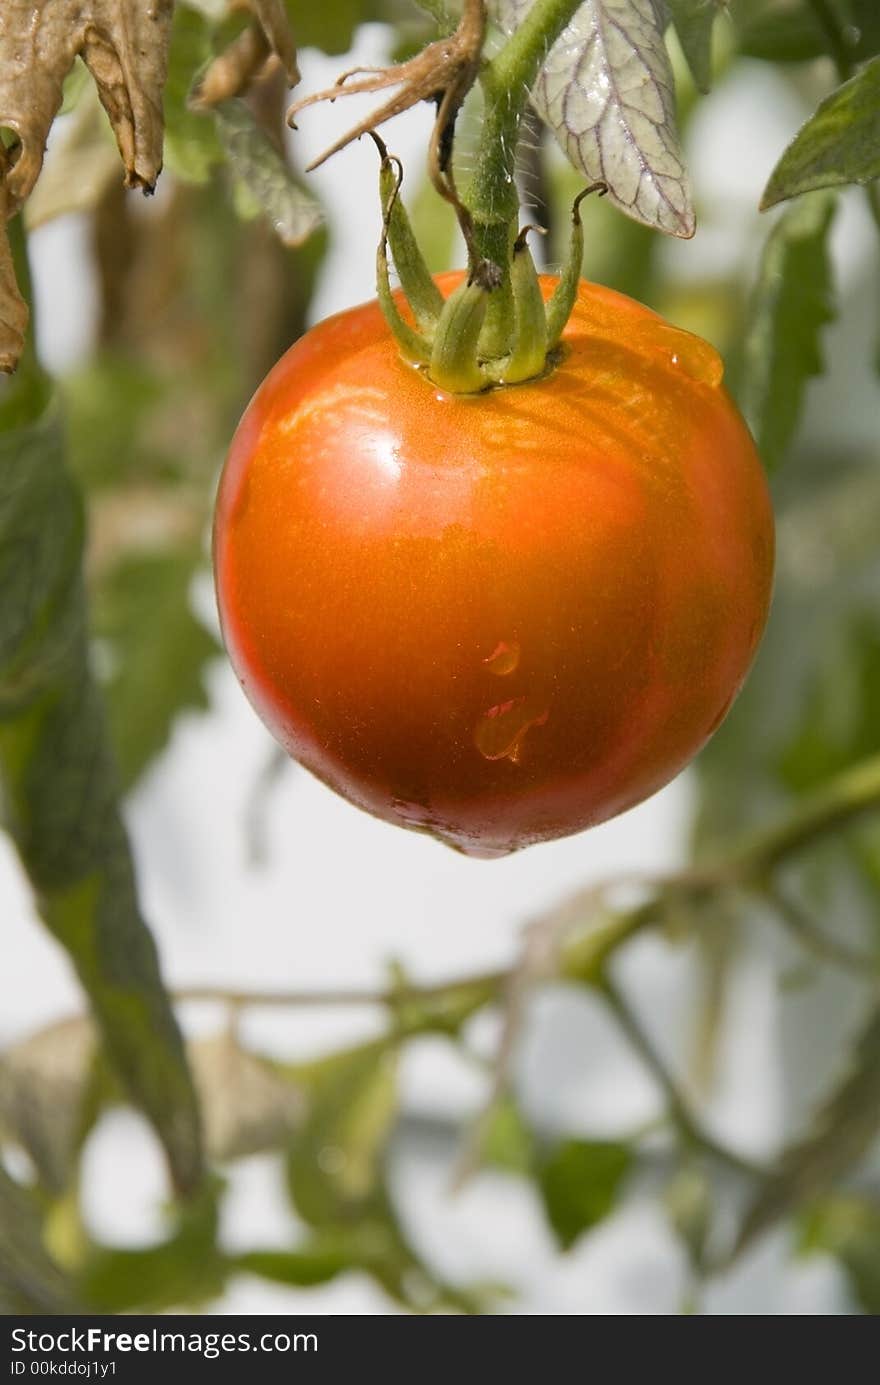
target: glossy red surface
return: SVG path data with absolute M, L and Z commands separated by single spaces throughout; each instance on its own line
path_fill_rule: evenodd
M 446 395 L 400 359 L 376 303 L 355 308 L 315 327 L 284 356 L 255 395 L 236 433 L 221 481 L 215 527 L 216 583 L 226 646 L 246 694 L 286 750 L 353 803 L 389 821 L 426 830 L 470 854 L 495 855 L 595 825 L 645 798 L 677 774 L 723 720 L 753 658 L 766 619 L 773 569 L 773 520 L 763 474 L 747 429 L 721 384 L 721 363 L 712 348 L 612 291 L 583 283 L 558 366 L 543 379 L 473 397 Z

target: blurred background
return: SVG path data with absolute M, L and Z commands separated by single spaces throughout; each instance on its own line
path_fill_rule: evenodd
M 732 1162 L 682 1144 L 664 1116 L 668 1097 L 588 985 L 540 985 L 529 992 L 504 1095 L 483 1127 L 482 1157 L 458 1175 L 491 1090 L 502 1015 L 484 1007 L 451 1032 L 416 1032 L 395 1042 L 396 1080 L 372 1061 L 390 1029 L 387 1008 L 374 1003 L 229 1005 L 225 992 L 382 990 L 401 981 L 431 984 L 512 966 L 527 925 L 585 887 L 623 874 L 677 871 L 697 852 L 723 850 L 880 749 L 880 459 L 878 232 L 861 189 L 842 192 L 818 256 L 828 275 L 820 358 L 773 475 L 780 544 L 776 603 L 758 666 L 730 717 L 693 769 L 637 810 L 584 835 L 485 864 L 368 818 L 277 755 L 221 653 L 208 560 L 211 499 L 227 441 L 251 390 L 303 327 L 372 295 L 379 218 L 374 149 L 357 142 L 310 176 L 299 171 L 370 108 L 357 99 L 304 113 L 283 147 L 291 177 L 322 225 L 298 247 L 280 243 L 245 166 L 229 154 L 210 117 L 183 112 L 188 75 L 211 47 L 207 6 L 177 9 L 165 172 L 149 202 L 121 188 L 110 129 L 83 82 L 56 123 L 27 229 L 38 355 L 62 396 L 70 467 L 86 496 L 93 664 L 106 694 L 140 896 L 193 1057 L 210 1146 L 223 1182 L 211 1215 L 212 1279 L 196 1271 L 205 1246 L 170 1205 L 162 1151 L 146 1119 L 111 1099 L 82 1117 L 90 1044 L 82 993 L 66 955 L 41 924 L 13 845 L 0 840 L 4 941 L 0 994 L 0 1108 L 7 1173 L 49 1199 L 43 1241 L 62 1269 L 95 1263 L 90 1303 L 228 1313 L 386 1314 L 427 1309 L 544 1314 L 839 1314 L 880 1311 L 879 1058 L 867 1046 L 880 945 L 880 815 L 823 838 L 786 869 L 783 898 L 723 891 L 628 944 L 615 971 L 649 1037 Z M 783 148 L 836 79 L 819 37 L 786 44 L 744 5 L 716 26 L 714 90 L 699 99 L 670 36 L 699 228 L 692 242 L 670 242 L 601 204 L 586 206 L 585 275 L 629 292 L 720 347 L 734 388 L 747 379 L 749 330 L 767 287 L 765 238 L 780 214 L 758 215 L 757 200 Z M 430 32 L 415 6 L 326 3 L 299 27 L 303 93 L 329 85 L 345 67 L 385 62 Z M 838 1145 L 852 1132 L 850 1159 L 796 1169 L 764 1231 L 726 1268 L 703 1274 L 701 1245 L 743 1212 L 751 1192 L 736 1157 L 764 1166 L 802 1138 L 840 1088 Z M 436 269 L 461 260 L 447 210 L 429 196 L 422 168 L 432 111 L 422 106 L 391 122 L 384 137 L 404 164 L 409 205 Z M 546 198 L 550 265 L 562 258 L 569 202 L 582 180 L 538 132 L 521 160 L 524 199 Z M 343 1165 L 361 1179 L 345 1235 L 315 1214 L 295 1166 L 299 1156 L 333 1181 Z M 288 93 L 275 72 L 247 100 L 253 120 L 276 139 Z M 466 109 L 458 136 L 464 170 L 479 113 Z M 315 1060 L 348 1055 L 332 1082 Z M 790 26 L 811 7 L 772 5 Z

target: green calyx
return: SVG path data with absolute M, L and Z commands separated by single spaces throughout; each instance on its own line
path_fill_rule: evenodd
M 584 190 L 574 204 L 569 252 L 555 292 L 546 305 L 533 259 L 527 245 L 528 226 L 512 242 L 508 263 L 504 267 L 470 253 L 471 265 L 466 279 L 445 301 L 424 261 L 399 193 L 403 174 L 399 159 L 389 155 L 381 139 L 372 134 L 380 154 L 380 192 L 383 222 L 376 263 L 378 297 L 384 316 L 405 360 L 419 367 L 437 387 L 455 394 L 476 394 L 492 387 L 516 384 L 542 375 L 547 369 L 575 303 L 583 253 L 583 233 L 578 204 L 588 192 L 606 190 L 602 183 Z M 388 259 L 389 248 L 400 282 L 405 308 L 391 289 Z M 511 299 L 513 311 L 501 313 L 491 311 L 494 297 Z

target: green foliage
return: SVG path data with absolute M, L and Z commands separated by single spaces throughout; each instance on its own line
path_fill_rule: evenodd
M 612 1211 L 618 1198 L 620 1186 L 631 1166 L 632 1156 L 627 1145 L 609 1141 L 569 1140 L 557 1147 L 540 1165 L 539 1185 L 548 1218 L 562 1249 L 569 1249 L 582 1234 L 592 1229 Z
M 785 1151 L 776 1169 L 759 1189 L 743 1219 L 738 1242 L 739 1249 L 746 1246 L 763 1230 L 790 1210 L 818 1198 L 832 1188 L 836 1180 L 860 1161 L 869 1151 L 880 1130 L 880 1009 L 874 1007 L 857 1040 L 850 1069 L 816 1114 L 807 1136 Z
M 836 1197 L 815 1205 L 803 1218 L 801 1248 L 804 1253 L 826 1252 L 836 1256 L 847 1273 L 853 1294 L 861 1309 L 867 1315 L 880 1315 L 880 1206 L 876 1201 L 851 1195 Z
M 0 393 L 0 770 L 5 818 L 44 917 L 76 968 L 96 1019 L 65 1022 L 9 1049 L 0 1060 L 0 1139 L 28 1161 L 20 1182 L 0 1164 L 0 1312 L 64 1313 L 200 1308 L 240 1274 L 303 1289 L 357 1270 L 410 1312 L 493 1312 L 499 1293 L 448 1284 L 413 1243 L 396 1205 L 393 1148 L 406 1138 L 410 1113 L 399 1109 L 397 1066 L 411 1038 L 436 1033 L 465 1050 L 469 1017 L 507 995 L 503 974 L 421 989 L 396 972 L 388 989 L 385 1035 L 310 1063 L 280 1064 L 225 1033 L 189 1046 L 208 1158 L 225 1166 L 258 1150 L 280 1160 L 301 1230 L 288 1245 L 223 1252 L 218 1235 L 225 1188 L 214 1175 L 200 1181 L 200 1141 L 192 1081 L 137 897 L 117 800 L 167 746 L 178 716 L 206 709 L 204 670 L 219 650 L 191 607 L 192 584 L 205 575 L 212 486 L 235 419 L 258 379 L 302 328 L 325 246 L 319 208 L 283 155 L 282 113 L 247 96 L 212 113 L 191 108 L 191 94 L 206 66 L 248 20 L 216 2 L 177 5 L 165 96 L 167 201 L 132 215 L 95 162 L 112 150 L 102 113 L 86 109 L 83 64 L 65 81 L 64 106 L 80 122 L 61 176 L 45 173 L 31 210 L 43 220 L 76 208 L 96 233 L 100 319 L 96 349 L 52 392 L 30 360 Z M 495 1102 L 481 1127 L 481 1165 L 531 1182 L 563 1250 L 615 1212 L 635 1185 L 656 1190 L 698 1280 L 726 1264 L 770 1227 L 794 1222 L 804 1251 L 837 1256 L 862 1312 L 880 1312 L 880 1211 L 863 1171 L 878 1134 L 880 1029 L 873 996 L 880 875 L 878 814 L 853 817 L 850 789 L 880 755 L 880 453 L 850 446 L 841 417 L 835 444 L 817 446 L 801 425 L 812 378 L 823 371 L 823 331 L 835 317 L 831 236 L 835 198 L 814 190 L 874 181 L 880 173 L 880 9 L 875 0 L 731 0 L 735 49 L 720 49 L 719 77 L 744 56 L 773 64 L 801 98 L 825 96 L 777 164 L 763 201 L 797 200 L 770 224 L 755 285 L 727 263 L 697 284 L 682 251 L 668 259 L 658 236 L 596 198 L 584 204 L 585 274 L 641 299 L 737 355 L 728 367 L 773 478 L 780 521 L 779 574 L 772 620 L 757 667 L 726 723 L 699 759 L 695 847 L 703 861 L 731 860 L 777 816 L 791 827 L 804 794 L 825 813 L 829 827 L 772 879 L 719 874 L 710 887 L 693 877 L 628 909 L 582 895 L 558 958 L 558 975 L 595 990 L 615 953 L 644 928 L 723 941 L 712 953 L 713 1034 L 734 963 L 781 921 L 812 961 L 794 1002 L 824 984 L 831 965 L 850 969 L 849 1059 L 808 1126 L 768 1170 L 754 1169 L 709 1138 L 670 1078 L 669 1144 L 568 1139 L 554 1145 L 525 1119 L 514 1094 Z M 112 1248 L 92 1243 L 80 1217 L 78 1180 L 83 1143 L 108 1104 L 124 1100 L 143 1109 L 164 1142 L 177 1185 L 165 1238 L 156 1246 Z M 433 24 L 405 0 L 287 0 L 298 43 L 342 55 L 364 21 L 390 22 L 389 49 L 400 57 L 457 22 L 460 0 L 421 0 Z M 709 88 L 716 0 L 670 0 L 671 17 L 697 88 Z M 433 271 L 449 265 L 455 229 L 453 210 L 407 170 L 413 225 Z M 530 170 L 551 183 L 550 264 L 563 260 L 579 175 L 565 166 L 542 170 L 540 149 Z M 464 183 L 483 124 L 475 102 L 461 121 L 456 150 Z M 689 81 L 681 93 L 684 117 L 700 105 Z M 732 1200 L 722 1174 L 747 1184 Z M 832 62 L 843 85 L 828 93 Z M 83 562 L 83 508 L 90 538 Z M 706 225 L 727 212 L 705 208 Z
M 198 1120 L 178 1029 L 161 982 L 154 944 L 138 908 L 128 844 L 117 806 L 117 776 L 101 697 L 89 670 L 85 609 L 80 568 L 82 532 L 81 501 L 63 464 L 63 441 L 57 403 L 42 403 L 40 381 L 24 379 L 21 397 L 7 401 L 12 424 L 0 434 L 0 763 L 5 789 L 5 824 L 15 842 L 36 893 L 43 919 L 67 952 L 89 996 L 110 1053 L 132 1100 L 148 1114 L 165 1146 L 179 1189 L 191 1189 L 201 1177 Z M 27 401 L 34 412 L 21 417 Z
M 676 33 L 695 83 L 699 91 L 705 93 L 710 90 L 712 78 L 712 34 L 715 20 L 724 6 L 724 0 L 669 0 L 669 8 Z
M 93 610 L 93 627 L 108 667 L 104 682 L 112 735 L 123 785 L 128 788 L 167 743 L 174 720 L 182 710 L 208 708 L 202 673 L 207 662 L 220 651 L 216 640 L 193 614 L 185 595 L 195 575 L 202 567 L 201 549 L 150 553 L 125 557 L 107 573 L 98 590 Z M 144 701 L 144 687 L 150 687 L 149 701 Z
M 2 1231 L 0 1238 L 0 1311 L 4 1316 L 37 1313 L 52 1315 L 75 1313 L 80 1309 L 76 1297 L 61 1271 L 48 1254 L 43 1244 L 41 1211 L 39 1201 L 13 1180 L 0 1163 L 0 1224 Z
M 768 470 L 778 467 L 797 427 L 805 387 L 809 377 L 822 373 L 824 367 L 819 344 L 821 329 L 833 319 L 830 258 L 827 243 L 835 205 L 828 196 L 817 196 L 788 210 L 775 225 L 766 243 L 752 300 L 743 351 L 743 364 L 738 396 Z
M 242 101 L 227 101 L 215 108 L 214 116 L 220 140 L 229 163 L 246 197 L 246 214 L 264 214 L 284 246 L 295 247 L 307 240 L 322 222 L 320 206 L 297 182 L 277 145 L 257 123 L 251 111 Z
M 210 115 L 192 110 L 188 104 L 195 77 L 207 64 L 213 54 L 211 27 L 203 15 L 183 5 L 177 5 L 174 15 L 169 65 L 164 104 L 166 126 L 165 157 L 171 171 L 177 176 L 198 184 L 207 182 L 212 170 L 222 157 L 222 152 Z
M 880 57 L 872 60 L 853 77 L 822 102 L 783 154 L 770 177 L 761 201 L 763 208 L 810 191 L 850 184 L 865 184 L 880 177 L 880 61 Z
M 173 1235 L 161 1244 L 143 1249 L 94 1249 L 88 1255 L 77 1281 L 80 1296 L 94 1313 L 121 1313 L 135 1309 L 156 1313 L 171 1308 L 194 1308 L 218 1294 L 222 1289 L 229 1268 L 217 1248 L 219 1198 L 222 1188 L 216 1180 L 206 1180 L 196 1197 L 182 1207 Z

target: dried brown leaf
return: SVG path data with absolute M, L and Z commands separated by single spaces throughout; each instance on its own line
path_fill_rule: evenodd
M 199 105 L 213 106 L 239 95 L 261 74 L 274 56 L 280 61 L 291 87 L 300 81 L 294 42 L 282 0 L 248 0 L 248 7 L 256 18 L 210 65 L 199 83 L 196 98 Z
M 18 140 L 7 176 L 9 195 L 8 215 L 17 211 L 32 189 L 40 171 L 49 130 L 62 102 L 62 84 L 79 54 L 92 74 L 114 131 L 124 165 L 126 185 L 152 190 L 162 164 L 162 94 L 166 73 L 173 0 L 5 0 L 0 9 L 0 124 L 14 131 Z
M 24 334 L 28 319 L 28 310 L 17 286 L 5 222 L 0 211 L 0 371 L 7 372 L 14 370 L 24 346 Z M 3 188 L 0 181 L 0 205 L 5 199 Z
M 229 1033 L 192 1042 L 188 1047 L 188 1055 L 200 1100 L 206 1148 L 211 1156 L 223 1162 L 283 1146 L 303 1118 L 305 1103 L 301 1090 L 276 1075 L 268 1064 L 243 1049 Z

